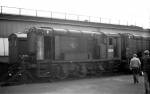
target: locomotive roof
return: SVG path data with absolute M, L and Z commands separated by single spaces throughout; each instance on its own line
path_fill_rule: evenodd
M 100 35 L 104 34 L 103 35 L 105 34 L 102 32 L 91 31 L 85 30 L 79 30 L 69 29 L 57 28 L 45 27 L 35 28 L 37 27 L 33 27 L 31 28 L 26 32 L 34 32 L 46 35 L 52 34 L 51 35 L 53 34 L 64 35 L 70 34 L 68 35 L 78 36 L 82 35 L 85 36 L 83 35 L 87 36 Z
M 110 36 L 118 36 L 119 37 L 121 33 L 114 33 L 110 32 L 112 33 L 109 32 L 105 33 L 107 32 L 92 31 L 86 30 L 82 30 L 68 29 L 58 28 L 44 27 L 37 27 L 39 28 L 35 27 L 30 28 L 27 32 L 34 32 L 46 35 L 54 35 L 52 34 L 58 35 L 62 35 L 77 36 L 82 36 L 80 35 L 85 36 L 91 37 L 94 36 L 98 37 L 99 35 Z M 136 38 L 144 37 L 144 35 L 142 35 L 142 36 L 137 34 L 131 33 L 123 33 L 121 34 L 126 34 L 126 35 L 135 37 Z

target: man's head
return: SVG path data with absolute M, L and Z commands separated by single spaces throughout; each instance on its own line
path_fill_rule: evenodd
M 149 55 L 150 51 L 149 53 L 149 50 L 145 50 L 144 53 L 144 55 Z
M 133 54 L 133 57 L 137 57 L 137 54 Z

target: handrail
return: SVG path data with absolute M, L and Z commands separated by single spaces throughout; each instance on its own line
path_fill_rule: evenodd
M 60 19 L 71 20 L 80 21 L 89 22 L 104 23 L 110 24 L 125 25 L 132 25 L 136 26 L 135 22 L 134 24 L 129 24 L 127 20 L 124 24 L 121 24 L 121 20 L 115 20 L 115 24 L 113 21 L 112 23 L 113 19 L 111 19 L 99 17 L 90 16 L 82 15 L 73 14 L 69 13 L 55 12 L 43 10 L 38 10 L 30 9 L 22 8 L 12 7 L 4 6 L 0 6 L 1 10 L 0 8 L 0 13 L 3 14 L 8 14 L 23 15 L 31 16 L 40 17 L 55 18 Z

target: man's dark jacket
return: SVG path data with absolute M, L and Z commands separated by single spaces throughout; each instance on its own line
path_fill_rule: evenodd
M 146 55 L 147 56 L 144 56 L 142 61 L 144 61 L 142 63 L 144 64 L 142 65 L 143 67 L 143 71 L 146 72 L 150 72 L 150 56 Z

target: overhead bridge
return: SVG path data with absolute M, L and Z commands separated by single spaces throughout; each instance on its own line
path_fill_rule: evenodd
M 12 7 L 2 6 L 0 6 L 0 37 L 7 37 L 9 34 L 17 32 L 23 32 L 27 29 L 31 27 L 49 27 L 62 29 L 81 30 L 94 31 L 98 32 L 111 33 L 129 33 L 143 34 L 143 28 L 137 26 L 131 25 L 121 25 L 120 26 L 121 22 L 116 20 L 117 23 L 113 24 L 109 24 L 113 22 L 112 21 L 111 19 L 102 18 L 98 17 L 93 17 L 89 16 L 72 14 L 55 12 L 39 10 L 28 9 Z M 142 33 L 141 32 L 142 30 Z
M 99 23 L 94 22 L 78 21 L 72 20 L 60 19 L 48 18 L 42 17 L 26 16 L 20 15 L 4 14 L 0 14 L 0 37 L 7 37 L 9 34 L 19 32 L 23 32 L 27 29 L 31 27 L 50 27 L 54 28 L 65 29 L 89 31 L 99 32 L 110 33 L 131 33 L 139 35 L 147 35 L 150 34 L 143 29 L 143 28 L 135 26 L 117 25 L 113 24 Z

